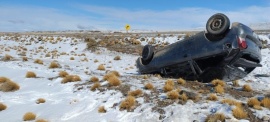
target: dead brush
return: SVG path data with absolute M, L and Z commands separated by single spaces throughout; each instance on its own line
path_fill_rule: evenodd
M 95 82 L 99 82 L 99 78 L 94 76 L 90 78 L 90 81 Z
M 213 81 L 212 79 L 212 83 L 211 81 L 212 85 L 217 86 L 219 85 L 223 87 L 227 85 L 226 84 L 223 80 L 215 79 Z
M 36 78 L 37 77 L 35 73 L 31 71 L 29 71 L 27 72 L 25 77 L 28 78 Z
M 177 83 L 181 85 L 185 85 L 186 84 L 186 80 L 182 79 L 184 78 L 179 78 L 177 81 Z
M 253 91 L 250 85 L 246 84 L 242 87 L 243 91 L 249 92 Z
M 105 75 L 103 76 L 103 80 L 107 80 L 111 77 L 116 76 L 116 77 L 120 77 L 120 75 L 118 71 L 110 71 Z
M 0 102 L 0 111 L 2 111 L 6 109 L 8 107 L 6 105 Z
M 77 75 L 69 75 L 65 77 L 64 77 L 61 82 L 61 83 L 65 84 L 63 83 L 74 82 L 81 81 L 81 78 Z
M 50 63 L 49 67 L 50 69 L 59 68 L 60 66 L 60 64 L 54 61 Z
M 164 88 L 163 86 L 163 90 L 166 92 L 171 91 L 174 89 L 174 84 L 173 80 L 167 80 L 165 83 Z
M 93 84 L 90 90 L 93 91 L 97 89 L 101 86 L 100 83 L 97 82 Z
M 108 82 L 110 86 L 117 86 L 121 85 L 121 82 L 117 76 L 113 75 L 107 79 Z
M 173 99 L 174 100 L 179 98 L 179 92 L 176 90 L 172 90 L 174 91 L 167 92 L 167 96 L 169 99 Z
M 25 115 L 23 117 L 23 121 L 29 121 L 37 119 L 36 118 L 36 114 L 35 114 L 31 112 L 29 112 L 25 113 Z
M 261 102 L 261 104 L 262 106 L 270 109 L 270 98 L 265 97 Z
M 248 117 L 247 112 L 244 111 L 242 107 L 235 106 L 237 107 L 233 108 L 232 112 L 234 117 L 238 119 L 246 119 Z
M 120 56 L 116 56 L 115 55 L 114 60 L 121 60 L 121 57 Z
M 216 93 L 223 94 L 224 93 L 224 89 L 221 85 L 217 85 L 215 88 Z
M 97 69 L 97 70 L 101 70 L 104 71 L 105 70 L 105 66 L 102 64 L 100 64 Z
M 26 57 L 22 57 L 22 61 L 28 61 L 28 58 Z
M 154 89 L 154 87 L 152 83 L 146 83 L 144 86 L 145 89 L 152 90 Z
M 33 62 L 39 64 L 43 64 L 43 61 L 41 59 L 37 59 Z
M 34 122 L 50 122 L 48 120 L 42 119 L 38 119 Z
M 131 91 L 128 92 L 128 94 L 129 96 L 138 97 L 142 95 L 143 94 L 142 90 L 138 89 L 137 90 Z
M 16 83 L 5 77 L 0 77 L 0 91 L 6 92 L 10 92 L 15 91 L 20 89 L 20 86 Z
M 127 98 L 121 102 L 120 106 L 120 110 L 127 109 L 125 110 L 130 110 L 135 106 L 136 102 L 135 97 L 131 96 L 127 96 Z
M 249 107 L 253 107 L 255 109 L 261 110 L 262 109 L 260 105 L 262 103 L 256 98 L 250 98 L 249 100 L 248 98 L 247 104 Z
M 205 122 L 220 122 L 218 121 L 222 122 L 225 122 L 225 118 L 226 119 L 224 114 L 222 113 L 214 113 L 216 114 L 211 114 L 206 117 Z
M 234 87 L 239 87 L 240 85 L 239 86 L 239 81 L 237 80 L 235 80 L 232 82 Z
M 107 112 L 104 106 L 100 106 L 98 110 L 99 113 L 106 113 Z
M 3 61 L 9 61 L 14 58 L 10 55 L 6 54 L 5 55 L 3 58 Z
M 188 96 L 184 93 L 182 94 L 181 94 L 179 98 L 185 102 L 188 100 Z
M 240 107 L 242 107 L 242 103 L 235 100 L 229 99 L 224 99 L 220 102 L 224 104 L 232 105 Z
M 75 58 L 74 57 L 70 57 L 70 60 L 75 60 Z
M 207 100 L 216 101 L 219 99 L 217 97 L 216 94 L 210 94 L 207 98 Z
M 64 77 L 65 77 L 69 75 L 66 71 L 60 71 L 58 74 L 59 76 L 63 78 Z
M 45 103 L 47 101 L 43 98 L 40 98 L 36 100 L 36 104 Z

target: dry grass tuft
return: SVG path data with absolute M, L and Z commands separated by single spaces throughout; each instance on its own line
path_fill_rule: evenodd
M 216 94 L 210 94 L 207 98 L 207 100 L 216 101 L 219 99 L 217 97 Z
M 37 104 L 44 103 L 47 101 L 43 98 L 40 98 L 36 100 L 36 102 Z
M 106 113 L 107 112 L 104 106 L 100 106 L 98 110 L 99 113 Z
M 259 102 L 257 98 L 250 98 L 249 100 L 248 98 L 247 105 L 250 107 L 254 107 L 255 105 L 260 106 L 261 102 L 260 104 L 260 100 Z
M 107 79 L 108 82 L 110 86 L 118 86 L 122 83 L 121 82 L 118 78 L 117 76 L 113 75 Z
M 68 76 L 69 74 L 65 71 L 60 71 L 58 75 L 63 78 L 64 77 Z
M 233 105 L 238 107 L 242 107 L 242 103 L 235 100 L 229 99 L 224 99 L 220 102 L 224 104 Z
M 20 89 L 20 86 L 16 83 L 5 77 L 0 77 L 0 91 L 7 92 L 15 91 Z
M 186 80 L 182 79 L 184 78 L 179 78 L 177 81 L 177 83 L 181 85 L 185 85 L 186 84 Z
M 114 60 L 121 60 L 121 57 L 120 56 L 116 56 L 115 58 L 114 56 Z
M 42 119 L 38 119 L 34 122 L 50 122 L 48 120 Z
M 6 105 L 0 102 L 0 111 L 2 111 L 6 109 L 8 107 Z
M 222 93 L 224 93 L 224 89 L 221 85 L 217 85 L 215 88 L 216 93 L 224 94 Z
M 120 77 L 120 73 L 117 71 L 114 70 L 109 72 L 109 73 L 113 74 L 118 77 Z
M 43 61 L 39 59 L 37 59 L 33 62 L 39 64 L 43 64 Z
M 217 113 L 209 115 L 208 115 L 205 121 L 206 122 L 216 122 L 220 121 L 221 122 L 225 122 L 225 115 L 221 113 Z
M 90 78 L 90 81 L 95 82 L 99 82 L 99 78 L 94 76 Z
M 262 107 L 259 105 L 254 105 L 253 108 L 258 110 L 262 110 Z
M 72 82 L 81 81 L 81 78 L 77 75 L 68 75 L 62 79 L 61 83 L 65 83 Z
M 60 67 L 58 63 L 54 61 L 50 63 L 49 68 L 59 68 Z
M 243 108 L 236 106 L 232 111 L 234 117 L 238 119 L 244 119 L 248 117 L 247 113 L 243 110 Z
M 218 86 L 219 85 L 223 87 L 227 85 L 226 84 L 223 80 L 216 79 L 212 80 L 211 84 L 212 83 L 214 86 Z
M 170 99 L 174 99 L 174 100 L 179 98 L 179 92 L 176 90 L 172 91 L 171 91 L 167 93 L 167 97 Z
M 97 69 L 98 70 L 103 70 L 104 71 L 105 70 L 105 66 L 102 64 L 100 64 Z
M 245 84 L 242 89 L 244 90 L 242 91 L 251 92 L 252 90 L 252 89 L 250 85 L 246 84 Z
M 154 87 L 152 83 L 147 83 L 144 85 L 145 89 L 151 90 L 155 88 Z
M 70 60 L 75 60 L 75 58 L 74 57 L 70 57 Z
M 184 101 L 187 101 L 188 99 L 188 97 L 184 92 L 181 96 L 180 94 L 180 99 Z
M 237 80 L 235 80 L 231 83 L 233 83 L 233 86 L 237 87 L 241 86 L 239 84 L 239 81 Z
M 100 83 L 97 82 L 93 84 L 90 90 L 93 91 L 97 89 L 101 86 Z
M 26 74 L 26 78 L 36 78 L 37 77 L 35 73 L 31 71 L 28 71 Z
M 136 98 L 132 96 L 128 96 L 125 100 L 121 102 L 120 107 L 120 109 L 125 109 L 129 110 L 132 109 L 132 108 L 135 104 L 136 103 L 135 99 Z
M 265 97 L 261 102 L 261 104 L 262 106 L 270 109 L 270 98 Z
M 142 90 L 138 89 L 137 90 L 131 91 L 128 92 L 128 95 L 131 96 L 137 97 L 142 95 L 143 94 Z
M 11 61 L 9 60 L 13 59 L 13 57 L 7 54 L 5 54 L 5 56 L 3 58 L 4 61 Z
M 23 121 L 28 121 L 35 120 L 36 119 L 36 115 L 35 114 L 31 112 L 27 112 L 23 117 Z
M 163 89 L 165 92 L 172 91 L 174 88 L 174 84 L 173 80 L 167 80 L 165 83 L 165 87 L 164 85 Z
M 22 57 L 22 61 L 28 61 L 28 58 L 26 57 Z

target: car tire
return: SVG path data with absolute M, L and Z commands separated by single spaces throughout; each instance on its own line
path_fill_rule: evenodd
M 210 67 L 206 69 L 206 71 L 205 69 L 201 75 L 200 73 L 199 80 L 199 81 L 204 83 L 208 83 L 215 79 L 223 79 L 223 77 L 226 73 L 225 69 L 220 67 Z
M 142 63 L 145 65 L 149 64 L 153 57 L 154 51 L 154 50 L 153 46 L 149 45 L 145 45 L 142 52 Z
M 229 18 L 225 15 L 221 13 L 217 13 L 217 14 L 212 15 L 208 20 L 206 24 L 206 29 L 208 33 L 214 36 L 221 36 L 225 34 L 229 28 L 230 26 L 230 22 Z

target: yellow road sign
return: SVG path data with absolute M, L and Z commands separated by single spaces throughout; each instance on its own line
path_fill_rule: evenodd
M 127 31 L 130 30 L 130 25 L 128 24 L 126 24 L 125 28 Z

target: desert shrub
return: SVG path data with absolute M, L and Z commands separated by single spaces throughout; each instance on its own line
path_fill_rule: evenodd
M 107 80 L 111 77 L 116 76 L 114 77 L 119 77 L 120 75 L 118 71 L 111 71 L 109 72 L 105 75 L 103 76 L 103 80 Z
M 26 74 L 26 78 L 36 78 L 37 77 L 35 73 L 31 71 L 28 71 Z
M 50 63 L 49 68 L 59 68 L 60 67 L 58 63 L 54 61 Z
M 188 100 L 188 96 L 184 93 L 180 95 L 180 99 L 184 101 L 187 101 Z
M 145 89 L 151 90 L 155 87 L 151 84 L 153 83 L 147 83 L 144 85 Z
M 22 57 L 22 61 L 28 61 L 28 58 L 26 57 Z
M 224 104 L 232 105 L 240 107 L 242 107 L 242 103 L 235 100 L 229 99 L 224 99 L 220 102 Z
M 174 84 L 173 80 L 167 80 L 165 83 L 164 87 L 163 88 L 164 91 L 166 92 L 170 91 L 174 89 Z
M 114 74 L 113 76 L 108 78 L 108 80 L 107 80 L 110 86 L 118 86 L 122 83 L 121 82 L 118 78 L 118 76 L 117 78 Z
M 114 60 L 121 60 L 121 57 L 120 56 L 116 56 L 115 58 L 114 56 Z
M 62 79 L 61 83 L 65 83 L 72 82 L 81 81 L 81 78 L 77 75 L 68 75 Z
M 106 113 L 107 112 L 104 106 L 100 106 L 98 110 L 99 113 Z
M 48 53 L 44 56 L 47 57 L 51 57 L 50 53 Z
M 260 100 L 259 102 L 257 98 L 250 98 L 249 100 L 248 98 L 247 105 L 250 107 L 254 107 L 256 105 L 260 105 Z
M 29 121 L 37 119 L 36 118 L 36 114 L 35 114 L 31 112 L 29 112 L 25 113 L 25 115 L 23 117 L 23 121 Z
M 0 111 L 2 111 L 6 109 L 8 107 L 6 105 L 0 102 Z
M 207 98 L 207 100 L 216 101 L 219 99 L 217 97 L 216 94 L 210 94 Z
M 107 72 L 115 75 L 115 76 L 120 77 L 120 73 L 118 71 L 112 70 L 114 71 L 112 71 Z
M 238 119 L 244 119 L 248 117 L 247 114 L 243 109 L 243 108 L 236 106 L 237 107 L 233 108 L 232 112 L 234 117 Z
M 13 59 L 13 57 L 7 54 L 5 54 L 5 56 L 3 58 L 4 61 L 11 61 L 9 60 Z
M 270 109 L 270 98 L 265 97 L 261 102 L 261 104 L 262 106 Z
M 167 97 L 170 99 L 178 99 L 179 97 L 179 92 L 176 90 L 168 92 L 167 93 Z
M 43 64 L 43 61 L 39 59 L 37 59 L 33 62 L 39 64 Z
M 91 88 L 91 91 L 93 91 L 100 87 L 100 83 L 97 82 L 93 84 Z
M 94 63 L 100 62 L 96 59 L 95 58 Z
M 186 82 L 187 81 L 182 78 L 179 78 L 177 81 L 177 83 L 181 85 L 185 85 Z
M 218 86 L 219 85 L 223 87 L 227 84 L 222 80 L 216 79 L 214 79 L 214 81 L 213 79 L 211 83 L 215 86 Z
M 250 85 L 246 84 L 245 84 L 242 89 L 244 90 L 242 91 L 251 92 L 252 90 L 252 89 Z
M 99 78 L 94 76 L 90 78 L 90 81 L 95 82 L 99 82 Z
M 98 70 L 105 70 L 105 68 L 103 64 L 100 64 L 97 69 Z
M 128 92 L 128 95 L 131 96 L 137 97 L 142 95 L 143 91 L 142 93 L 142 90 L 138 89 L 137 90 L 131 91 Z
M 221 113 L 214 113 L 216 114 L 212 114 L 208 115 L 205 121 L 206 122 L 216 122 L 220 121 L 221 122 L 225 122 L 225 115 Z
M 48 120 L 42 119 L 38 119 L 34 122 L 50 122 Z
M 43 98 L 40 98 L 36 100 L 36 102 L 37 104 L 44 103 L 47 101 Z
M 70 57 L 70 60 L 75 60 L 75 58 L 74 57 Z
M 136 98 L 132 96 L 128 96 L 125 100 L 122 101 L 120 105 L 120 109 L 125 109 L 129 110 L 132 109 L 132 108 L 135 104 L 136 103 L 135 99 Z
M 237 80 L 235 80 L 231 83 L 233 83 L 233 86 L 237 87 L 241 86 L 239 84 L 239 81 Z
M 0 91 L 7 92 L 15 91 L 20 89 L 20 86 L 16 83 L 5 77 L 0 77 Z
M 220 93 L 220 94 L 224 93 L 224 89 L 221 85 L 217 85 L 215 88 L 216 93 Z
M 61 77 L 65 77 L 69 75 L 66 71 L 60 71 L 58 75 Z

